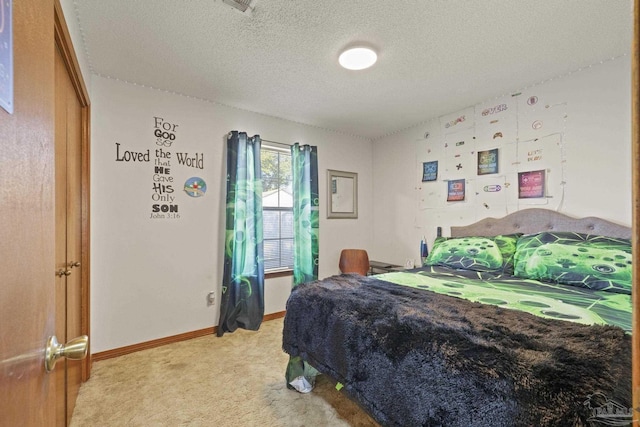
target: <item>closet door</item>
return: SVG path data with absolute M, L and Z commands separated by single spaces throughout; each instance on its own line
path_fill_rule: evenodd
M 56 203 L 56 336 L 60 342 L 66 342 L 82 334 L 82 170 L 82 109 L 60 52 L 56 49 L 55 69 L 56 125 Z M 57 425 L 64 426 L 69 424 L 82 379 L 82 360 L 61 360 L 55 370 L 57 395 Z
M 55 220 L 55 267 L 56 271 L 55 292 L 55 305 L 56 309 L 55 322 L 55 335 L 61 343 L 67 342 L 66 327 L 66 298 L 67 276 L 66 250 L 67 186 L 67 149 L 66 126 L 66 96 L 62 95 L 67 91 L 65 81 L 62 77 L 65 69 L 59 53 L 56 48 L 55 63 Z M 62 360 L 56 364 L 55 370 L 50 374 L 55 377 L 56 401 L 56 426 L 66 426 L 66 361 Z

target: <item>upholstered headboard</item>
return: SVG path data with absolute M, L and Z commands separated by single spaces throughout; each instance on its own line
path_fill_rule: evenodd
M 567 231 L 588 234 L 593 234 L 631 239 L 632 229 L 597 217 L 574 218 L 555 211 L 537 208 L 532 208 L 514 212 L 502 218 L 486 218 L 473 224 L 465 226 L 451 226 L 451 237 L 476 236 L 492 236 L 501 234 L 520 233 L 528 234 L 545 231 Z

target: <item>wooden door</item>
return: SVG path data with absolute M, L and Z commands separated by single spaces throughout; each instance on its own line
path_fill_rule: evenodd
M 60 96 L 66 87 L 65 82 L 60 76 L 66 72 L 58 50 L 56 48 L 55 61 L 55 144 L 55 269 L 56 274 L 55 289 L 55 334 L 60 342 L 67 342 L 66 327 L 66 312 L 67 308 L 66 297 L 67 277 L 66 250 L 67 184 L 66 112 L 66 96 Z M 56 398 L 56 426 L 66 426 L 67 413 L 66 406 L 66 382 L 67 378 L 66 361 L 62 361 L 57 364 L 55 370 L 50 374 L 55 378 Z
M 25 1 L 13 1 L 14 113 L 10 114 L 0 108 L 0 256 L 0 270 L 2 274 L 0 291 L 0 426 L 39 426 L 52 425 L 55 421 L 55 390 L 52 376 L 44 372 L 44 350 L 48 337 L 55 333 L 55 291 L 54 144 L 54 42 L 53 28 L 54 14 L 53 0 L 29 0 Z
M 83 334 L 82 324 L 82 212 L 82 109 L 60 51 L 56 48 L 55 63 L 55 120 L 56 222 L 56 336 L 60 342 L 65 342 Z M 82 378 L 82 361 L 66 360 L 60 362 L 55 372 L 57 389 L 61 397 L 57 403 L 57 425 L 63 426 L 69 424 Z
M 88 218 L 88 123 L 89 113 L 88 98 L 66 27 L 59 2 L 55 0 L 25 0 L 13 2 L 13 39 L 14 113 L 10 114 L 0 108 L 0 268 L 2 275 L 0 293 L 0 426 L 41 426 L 67 423 L 72 411 L 67 410 L 66 388 L 80 376 L 88 378 L 89 364 L 80 372 L 76 361 L 66 371 L 64 362 L 59 362 L 52 374 L 46 374 L 44 366 L 44 349 L 49 337 L 58 333 L 62 343 L 67 336 L 89 334 L 88 292 L 89 261 Z M 65 283 L 65 308 L 56 309 L 56 290 L 62 282 L 56 274 L 56 256 L 60 249 L 56 244 L 56 155 L 55 112 L 58 105 L 55 97 L 56 45 L 71 75 L 72 84 L 80 106 L 65 103 L 65 113 L 70 120 L 80 124 L 65 128 L 66 139 L 82 141 L 80 145 L 74 143 L 71 149 L 65 148 L 70 159 L 64 166 L 76 178 L 66 179 L 64 185 L 81 198 L 70 197 L 61 205 L 78 219 L 67 227 L 72 240 L 81 242 L 70 246 L 67 256 L 82 263 L 79 272 L 70 283 L 77 281 L 81 286 Z M 56 326 L 56 317 L 63 313 L 70 321 Z M 66 413 L 59 420 L 56 416 L 56 402 Z M 68 387 L 71 397 L 78 388 Z M 59 390 L 55 382 L 59 380 L 64 387 Z
M 67 108 L 66 112 L 67 120 L 67 195 L 66 242 L 67 266 L 72 274 L 66 277 L 67 282 L 66 295 L 66 335 L 65 342 L 82 335 L 89 334 L 83 328 L 83 315 L 89 312 L 83 313 L 83 295 L 86 291 L 82 282 L 82 269 L 87 265 L 82 261 L 83 243 L 82 214 L 83 210 L 82 177 L 83 166 L 82 145 L 82 108 L 70 81 L 69 74 L 65 74 L 69 84 L 67 92 Z M 87 363 L 86 359 L 81 360 L 66 360 L 67 376 L 67 424 L 69 423 L 82 380 L 83 365 Z
M 56 0 L 55 5 L 55 144 L 56 198 L 55 203 L 56 223 L 56 335 L 61 343 L 83 335 L 89 335 L 89 278 L 88 274 L 89 260 L 89 247 L 88 196 L 89 176 L 88 123 L 89 113 L 88 98 L 66 27 L 60 6 Z M 88 378 L 90 363 L 88 359 L 80 361 L 67 359 L 60 362 L 55 371 L 57 396 L 56 425 L 66 427 L 70 422 L 81 383 Z

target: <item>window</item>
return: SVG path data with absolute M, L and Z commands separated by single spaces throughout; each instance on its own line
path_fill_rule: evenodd
M 264 261 L 265 271 L 292 269 L 294 260 L 292 175 L 291 168 L 291 155 L 288 149 L 283 147 L 267 144 L 263 141 L 261 152 L 261 159 L 263 194 L 263 225 L 264 247 Z

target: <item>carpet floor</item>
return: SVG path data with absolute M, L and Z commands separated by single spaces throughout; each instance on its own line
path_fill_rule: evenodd
M 284 378 L 288 355 L 282 351 L 282 338 L 283 318 L 264 322 L 259 331 L 238 330 L 221 338 L 213 335 L 172 344 L 94 363 L 90 379 L 81 386 L 70 427 L 99 426 L 182 426 L 248 427 L 259 426 L 288 427 L 355 426 L 359 427 L 378 426 L 362 409 L 335 388 L 332 380 L 323 375 L 319 376 L 314 390 L 306 395 L 287 389 Z

